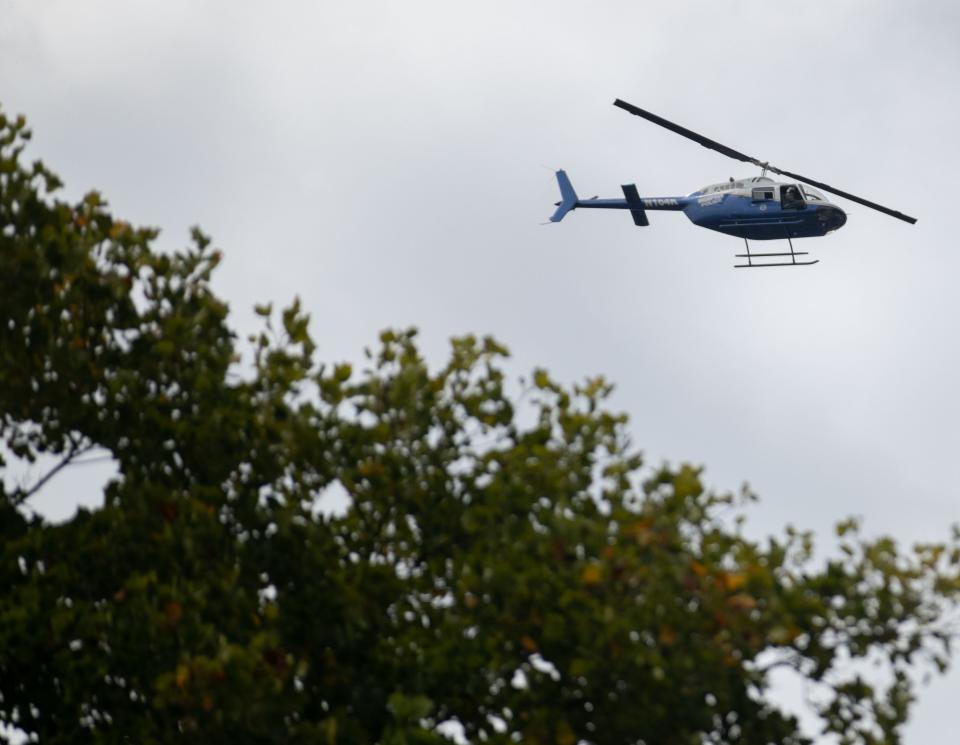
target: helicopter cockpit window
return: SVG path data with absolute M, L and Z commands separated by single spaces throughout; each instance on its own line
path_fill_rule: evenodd
M 784 185 L 781 189 L 781 205 L 783 209 L 798 209 L 804 207 L 804 200 L 801 192 L 798 186 L 794 185 Z
M 822 202 L 826 201 L 825 196 L 817 190 L 808 186 L 802 186 L 801 188 L 804 196 L 810 201 L 818 201 Z
M 774 198 L 774 191 L 772 187 L 763 187 L 761 188 L 754 188 L 752 191 L 752 199 L 754 202 L 771 200 Z

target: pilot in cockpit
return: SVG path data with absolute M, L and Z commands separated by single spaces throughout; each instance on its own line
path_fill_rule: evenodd
M 787 185 L 783 187 L 781 197 L 781 203 L 784 208 L 796 207 L 803 204 L 803 199 L 798 188 L 794 185 Z

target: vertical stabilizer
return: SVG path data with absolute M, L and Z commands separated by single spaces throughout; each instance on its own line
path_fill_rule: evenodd
M 561 195 L 561 201 L 558 205 L 557 209 L 550 219 L 551 222 L 560 222 L 566 214 L 577 206 L 578 198 L 566 173 L 564 170 L 557 170 L 556 175 Z

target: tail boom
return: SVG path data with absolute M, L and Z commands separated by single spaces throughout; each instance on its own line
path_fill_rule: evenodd
M 565 171 L 557 170 L 556 175 L 561 194 L 561 201 L 556 203 L 557 209 L 550 218 L 550 222 L 560 222 L 569 211 L 579 208 L 592 209 L 618 209 L 629 210 L 637 226 L 649 226 L 649 221 L 646 214 L 646 210 L 682 211 L 687 205 L 687 197 L 661 197 L 641 198 L 634 183 L 621 186 L 625 199 L 601 199 L 595 198 L 584 200 L 579 199 Z

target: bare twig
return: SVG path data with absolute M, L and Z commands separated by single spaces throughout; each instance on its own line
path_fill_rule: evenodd
M 72 441 L 71 446 L 69 450 L 62 460 L 48 472 L 28 490 L 18 489 L 11 497 L 11 501 L 15 507 L 19 507 L 37 492 L 58 473 L 64 468 L 72 463 L 74 459 L 88 452 L 96 446 L 93 442 L 82 446 Z
M 100 463 L 114 460 L 114 455 L 104 455 L 102 456 L 98 456 L 82 460 L 74 460 L 72 464 L 76 466 Z

